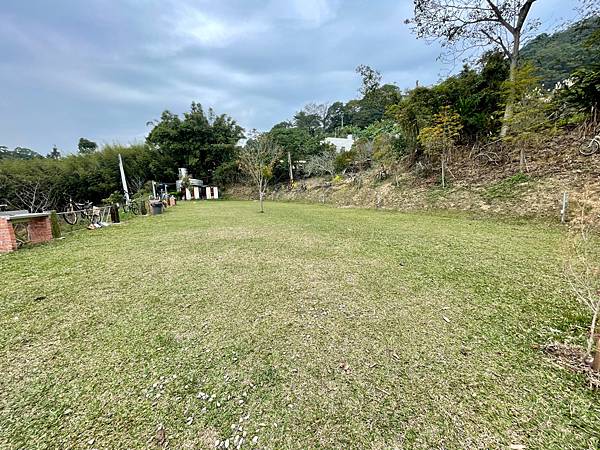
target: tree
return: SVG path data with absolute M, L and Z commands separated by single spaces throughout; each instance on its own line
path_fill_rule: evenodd
M 334 132 L 338 128 L 342 127 L 345 125 L 349 125 L 345 106 L 343 102 L 337 101 L 332 104 L 328 108 L 325 119 L 325 130 L 328 132 Z
M 79 139 L 78 146 L 78 150 L 80 154 L 87 154 L 94 153 L 98 148 L 98 144 L 83 137 Z
M 462 55 L 473 49 L 493 47 L 501 50 L 510 61 L 509 80 L 514 81 L 519 61 L 521 43 L 525 34 L 536 26 L 536 21 L 526 25 L 530 10 L 535 0 L 414 0 L 414 17 L 410 22 L 418 38 L 432 38 L 439 41 L 454 55 Z M 513 109 L 513 98 L 511 94 L 505 106 L 501 136 L 505 136 L 508 130 L 508 125 Z
M 333 175 L 335 172 L 335 163 L 336 155 L 335 150 L 328 149 L 319 154 L 314 155 L 309 158 L 304 166 L 304 171 L 307 176 L 318 175 L 325 175 L 323 174 Z
M 595 339 L 596 347 L 595 355 L 592 361 L 592 369 L 600 372 L 600 336 L 596 337 L 596 333 L 600 316 L 600 268 L 597 257 L 597 242 L 598 236 L 591 206 L 594 199 L 587 188 L 579 201 L 580 207 L 580 213 L 570 225 L 570 236 L 567 252 L 566 277 L 578 302 L 586 308 L 591 315 L 585 358 L 591 357 Z
M 234 119 L 227 115 L 216 115 L 211 109 L 206 116 L 201 104 L 193 102 L 189 112 L 184 113 L 183 119 L 168 111 L 164 111 L 161 116 L 161 120 L 155 123 L 147 138 L 147 143 L 157 149 L 160 154 L 170 159 L 176 167 L 187 167 L 193 175 L 199 178 L 211 178 L 215 170 L 221 165 L 234 159 L 235 153 L 235 146 L 239 139 L 243 137 L 243 130 Z
M 400 103 L 390 106 L 386 111 L 386 115 L 396 121 L 400 126 L 406 142 L 407 148 L 411 154 L 412 164 L 421 157 L 422 149 L 419 143 L 419 135 L 422 129 L 429 125 L 434 112 L 439 108 L 439 98 L 432 89 L 421 86 L 410 91 L 408 95 L 405 95 Z
M 372 159 L 373 154 L 374 144 L 373 140 L 366 138 L 361 138 L 354 142 L 353 147 L 352 145 L 353 162 L 359 172 L 366 169 L 370 166 Z
M 300 129 L 304 129 L 308 131 L 313 137 L 317 130 L 321 128 L 322 124 L 320 116 L 314 113 L 308 112 L 305 110 L 297 112 L 294 116 L 294 126 Z
M 386 179 L 388 175 L 398 167 L 401 155 L 398 148 L 404 143 L 400 136 L 395 138 L 393 134 L 384 132 L 374 137 L 373 146 L 374 144 L 373 159 L 379 165 L 378 178 L 381 180 Z M 398 180 L 396 176 L 396 185 Z
M 61 157 L 61 153 L 59 149 L 54 145 L 51 152 L 47 156 L 47 158 L 52 159 L 60 159 Z
M 441 177 L 442 187 L 446 188 L 445 176 L 447 160 L 459 137 L 462 126 L 459 115 L 449 106 L 443 106 L 439 113 L 434 116 L 433 125 L 422 130 L 419 135 L 419 139 L 426 151 L 430 156 L 439 157 L 441 162 Z
M 367 95 L 379 87 L 382 79 L 381 73 L 367 65 L 362 64 L 357 66 L 355 70 L 362 78 L 362 84 L 359 90 L 363 97 Z
M 503 139 L 519 148 L 520 158 L 519 170 L 523 173 L 526 169 L 526 158 L 525 151 L 527 147 L 533 145 L 543 138 L 541 131 L 548 125 L 548 112 L 551 106 L 550 99 L 545 96 L 539 84 L 539 78 L 534 75 L 535 68 L 531 64 L 527 64 L 517 70 L 513 80 L 504 81 L 503 88 L 507 101 L 513 102 L 513 114 L 509 117 L 504 117 L 503 121 L 507 126 L 508 132 Z
M 17 209 L 25 209 L 32 213 L 47 211 L 55 204 L 55 193 L 53 188 L 46 186 L 39 180 L 23 181 L 19 183 L 15 190 L 16 202 L 11 203 L 11 206 Z
M 283 152 L 280 146 L 275 143 L 269 135 L 261 135 L 255 139 L 248 141 L 245 147 L 239 151 L 239 161 L 240 169 L 248 175 L 258 190 L 260 206 L 260 212 L 264 213 L 263 203 L 267 185 L 269 180 L 272 176 L 274 167 Z
M 0 146 L 0 160 L 5 159 L 10 159 L 29 160 L 37 158 L 43 158 L 40 154 L 28 148 L 22 147 L 16 147 L 11 151 L 5 146 Z
M 576 70 L 566 82 L 559 85 L 556 92 L 556 98 L 560 104 L 572 108 L 577 112 L 582 112 L 592 117 L 595 111 L 597 115 L 597 112 L 600 105 L 600 63 L 588 68 L 583 68 Z

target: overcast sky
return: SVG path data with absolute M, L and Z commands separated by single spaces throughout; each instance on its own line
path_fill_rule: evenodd
M 411 16 L 412 0 L 213 0 L 0 0 L 0 145 L 28 147 L 46 154 L 55 143 L 64 153 L 75 151 L 78 139 L 84 137 L 103 143 L 117 141 L 125 143 L 143 139 L 147 131 L 146 122 L 159 117 L 164 109 L 181 114 L 194 101 L 231 115 L 244 127 L 266 130 L 276 123 L 289 118 L 307 102 L 347 101 L 357 95 L 360 80 L 353 70 L 359 64 L 368 64 L 382 72 L 385 82 L 392 82 L 403 88 L 414 86 L 416 79 L 422 84 L 433 84 L 448 68 L 436 60 L 440 48 L 416 40 L 402 21 Z M 575 0 L 537 0 L 531 15 L 543 18 L 546 29 L 555 27 L 571 15 Z

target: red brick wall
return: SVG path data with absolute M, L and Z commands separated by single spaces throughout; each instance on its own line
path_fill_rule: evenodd
M 0 217 L 0 253 L 5 253 L 14 251 L 17 247 L 16 240 L 13 227 L 10 221 L 5 218 Z
M 52 240 L 52 233 L 50 217 L 49 216 L 45 217 L 31 218 L 28 224 L 29 242 L 33 244 L 45 242 Z

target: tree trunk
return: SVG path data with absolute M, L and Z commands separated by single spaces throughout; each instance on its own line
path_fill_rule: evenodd
M 590 327 L 589 335 L 587 345 L 587 349 L 586 356 L 590 355 L 593 345 L 594 338 L 596 330 L 596 325 L 598 317 L 599 310 L 596 308 L 593 315 L 592 320 Z
M 445 165 L 446 163 L 445 156 L 442 156 L 441 171 L 441 175 L 442 187 L 445 188 Z
M 514 89 L 514 84 L 517 77 L 517 70 L 519 62 L 519 48 L 521 44 L 521 34 L 520 30 L 517 30 L 514 35 L 512 53 L 510 56 L 510 71 L 508 75 L 508 80 L 511 84 L 510 89 L 504 110 L 504 118 L 502 121 L 502 127 L 500 130 L 500 136 L 501 138 L 505 137 L 508 132 L 508 123 L 512 117 L 515 100 Z
M 600 371 L 600 336 L 597 341 L 596 349 L 594 359 L 593 359 L 591 368 L 595 371 Z
M 524 173 L 526 169 L 525 158 L 525 150 L 523 146 L 523 144 L 521 144 L 520 155 L 520 170 L 523 174 Z
M 261 187 L 259 194 L 259 195 L 260 213 L 264 213 L 263 201 L 264 197 L 264 193 Z

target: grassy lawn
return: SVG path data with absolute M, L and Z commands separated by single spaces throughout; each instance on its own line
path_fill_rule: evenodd
M 583 342 L 586 313 L 574 303 L 561 273 L 560 228 L 538 224 L 469 219 L 465 216 L 407 214 L 269 202 L 262 216 L 255 202 L 226 202 L 183 204 L 161 216 L 135 219 L 120 226 L 73 234 L 65 239 L 0 257 L 0 448 L 214 448 L 217 440 L 232 449 L 243 439 L 241 448 L 507 448 L 514 443 L 533 449 L 588 449 L 600 447 L 600 403 L 597 394 L 587 388 L 584 378 L 553 365 L 534 345 L 558 341 Z

